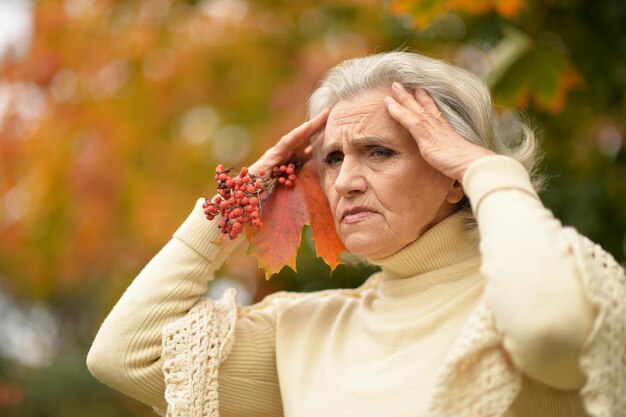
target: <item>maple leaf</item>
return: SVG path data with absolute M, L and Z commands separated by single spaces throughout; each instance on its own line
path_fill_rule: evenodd
M 333 218 L 328 202 L 320 185 L 313 167 L 309 164 L 305 164 L 297 175 L 297 179 L 293 187 L 277 186 L 263 206 L 263 219 L 264 227 L 260 230 L 249 228 L 247 236 L 250 243 L 247 253 L 255 256 L 264 272 L 267 280 L 273 274 L 279 272 L 284 265 L 296 270 L 297 249 L 300 245 L 303 227 L 308 224 L 311 228 L 312 236 L 318 255 L 333 269 L 340 263 L 339 257 L 341 252 L 345 249 L 335 230 Z
M 313 167 L 308 164 L 303 167 L 299 174 L 296 184 L 302 188 L 309 214 L 310 214 L 310 224 L 312 231 L 312 239 L 315 244 L 317 254 L 333 269 L 340 263 L 339 258 L 340 253 L 345 249 L 336 231 L 333 216 L 323 190 Z

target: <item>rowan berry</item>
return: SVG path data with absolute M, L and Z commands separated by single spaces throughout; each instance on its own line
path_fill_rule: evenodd
M 222 217 L 219 223 L 219 228 L 222 233 L 227 235 L 232 239 L 236 238 L 243 230 L 243 225 L 248 224 L 254 227 L 264 227 L 260 217 L 261 209 L 261 203 L 269 194 L 271 190 L 277 183 L 288 187 L 293 186 L 296 177 L 295 173 L 299 167 L 299 164 L 289 163 L 272 167 L 269 178 L 265 177 L 266 170 L 259 170 L 259 175 L 252 174 L 247 167 L 242 167 L 237 175 L 232 178 L 228 175 L 232 170 L 232 168 L 225 169 L 221 164 L 216 167 L 215 178 L 217 182 L 218 194 L 212 201 L 205 200 L 202 206 L 207 220 L 214 220 L 218 215 Z

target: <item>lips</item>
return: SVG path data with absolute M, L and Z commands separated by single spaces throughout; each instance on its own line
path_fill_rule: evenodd
M 356 206 L 346 210 L 342 213 L 341 220 L 343 222 L 349 220 L 350 223 L 357 221 L 363 220 L 373 214 L 377 214 L 378 212 L 372 208 L 365 206 Z

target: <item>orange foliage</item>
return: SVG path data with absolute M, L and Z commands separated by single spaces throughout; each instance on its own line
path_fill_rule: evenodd
M 339 264 L 339 256 L 341 251 L 345 249 L 336 232 L 333 215 L 330 210 L 329 205 L 313 168 L 308 164 L 303 167 L 298 176 L 299 185 L 302 188 L 307 209 L 309 213 L 312 236 L 318 256 L 322 257 L 325 262 L 333 269 Z
M 506 18 L 513 18 L 519 15 L 524 6 L 524 0 L 440 0 L 436 1 L 430 0 L 395 0 L 390 3 L 390 10 L 397 14 L 406 15 L 410 16 L 414 26 L 418 29 L 423 29 L 431 25 L 437 17 L 449 12 L 464 13 L 470 15 L 480 15 L 492 12 L 492 11 Z
M 25 395 L 24 387 L 16 384 L 0 381 L 0 406 L 6 409 L 20 405 L 23 402 Z
M 413 16 L 422 28 L 447 11 L 474 14 L 492 11 L 511 19 L 529 5 L 519 0 L 464 1 L 456 0 L 417 1 L 395 0 L 385 10 L 378 2 L 357 0 L 339 4 L 308 0 L 278 3 L 262 0 L 250 2 L 166 0 L 70 2 L 62 0 L 42 0 L 33 3 L 35 30 L 30 48 L 23 58 L 1 62 L 0 75 L 5 92 L 5 113 L 0 118 L 0 279 L 8 291 L 25 296 L 51 298 L 91 291 L 106 280 L 120 280 L 112 284 L 122 289 L 180 224 L 199 196 L 209 194 L 213 167 L 219 162 L 242 166 L 248 163 L 304 118 L 306 98 L 326 70 L 346 58 L 397 48 L 403 42 L 393 30 L 381 30 L 381 15 L 388 11 Z M 556 63 L 546 76 L 533 76 L 526 86 L 527 70 L 512 74 L 498 89 L 499 104 L 513 105 L 532 96 L 541 107 L 557 112 L 576 80 L 575 73 Z M 336 242 L 324 241 L 325 231 L 333 229 L 328 217 L 313 216 L 310 220 L 318 254 L 334 266 Z M 234 126 L 246 132 L 247 142 L 231 161 L 224 160 L 218 142 L 218 130 Z M 450 46 L 434 38 L 411 45 L 429 55 L 449 58 Z M 215 112 L 215 126 L 208 126 L 189 116 L 198 108 Z M 324 202 L 302 195 L 313 206 Z M 546 89 L 539 84 L 549 78 Z M 307 181 L 306 170 L 300 180 Z
M 537 106 L 541 109 L 554 114 L 560 113 L 564 108 L 568 96 L 571 91 L 584 85 L 584 80 L 573 66 L 569 62 L 559 75 L 557 82 L 557 86 L 553 94 L 545 95 L 540 95 L 536 94 L 535 99 Z
M 295 270 L 297 250 L 300 244 L 301 236 L 304 225 L 311 226 L 313 239 L 319 256 L 334 269 L 339 263 L 339 255 L 345 249 L 336 233 L 332 215 L 326 198 L 313 169 L 310 164 L 305 164 L 302 168 L 293 187 L 277 187 L 263 207 L 264 228 L 257 230 L 249 230 L 248 238 L 250 242 L 248 253 L 255 255 L 264 271 L 267 279 L 273 274 L 279 272 L 283 266 L 289 266 Z
M 325 27 L 332 23 L 314 0 L 278 5 L 268 2 L 242 2 L 206 1 L 195 5 L 185 0 L 149 0 L 138 2 L 103 0 L 69 6 L 65 0 L 45 0 L 34 3 L 34 37 L 25 57 L 1 63 L 0 77 L 10 88 L 7 109 L 0 122 L 0 281 L 10 292 L 28 297 L 53 298 L 90 291 L 106 280 L 129 281 L 171 235 L 201 195 L 211 194 L 212 169 L 218 161 L 240 166 L 250 162 L 303 118 L 306 98 L 324 71 L 343 59 L 366 53 L 370 36 L 372 44 L 379 45 L 382 38 L 375 28 L 380 8 L 375 4 L 354 4 L 353 28 L 371 28 L 350 36 L 327 34 Z M 226 162 L 218 145 L 218 129 L 234 126 L 246 133 L 245 149 Z M 197 108 L 210 109 L 216 114 L 216 125 L 211 128 L 188 116 Z M 309 16 L 309 35 L 300 35 L 299 16 Z

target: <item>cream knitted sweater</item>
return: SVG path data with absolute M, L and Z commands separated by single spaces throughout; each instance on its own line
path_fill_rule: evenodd
M 610 255 L 571 228 L 563 228 L 538 199 L 522 166 L 508 157 L 494 156 L 481 159 L 470 166 L 462 182 L 479 224 L 480 246 L 463 232 L 463 219 L 455 214 L 436 225 L 416 241 L 388 258 L 373 261 L 383 268 L 357 289 L 330 290 L 304 294 L 282 292 L 270 295 L 256 305 L 244 307 L 235 303 L 235 289 L 229 289 L 219 301 L 202 298 L 215 269 L 221 265 L 237 242 L 221 241 L 214 224 L 205 221 L 199 200 L 189 217 L 132 283 L 101 326 L 86 361 L 92 373 L 107 384 L 171 416 L 397 416 L 527 417 L 532 416 L 626 416 L 626 275 Z

